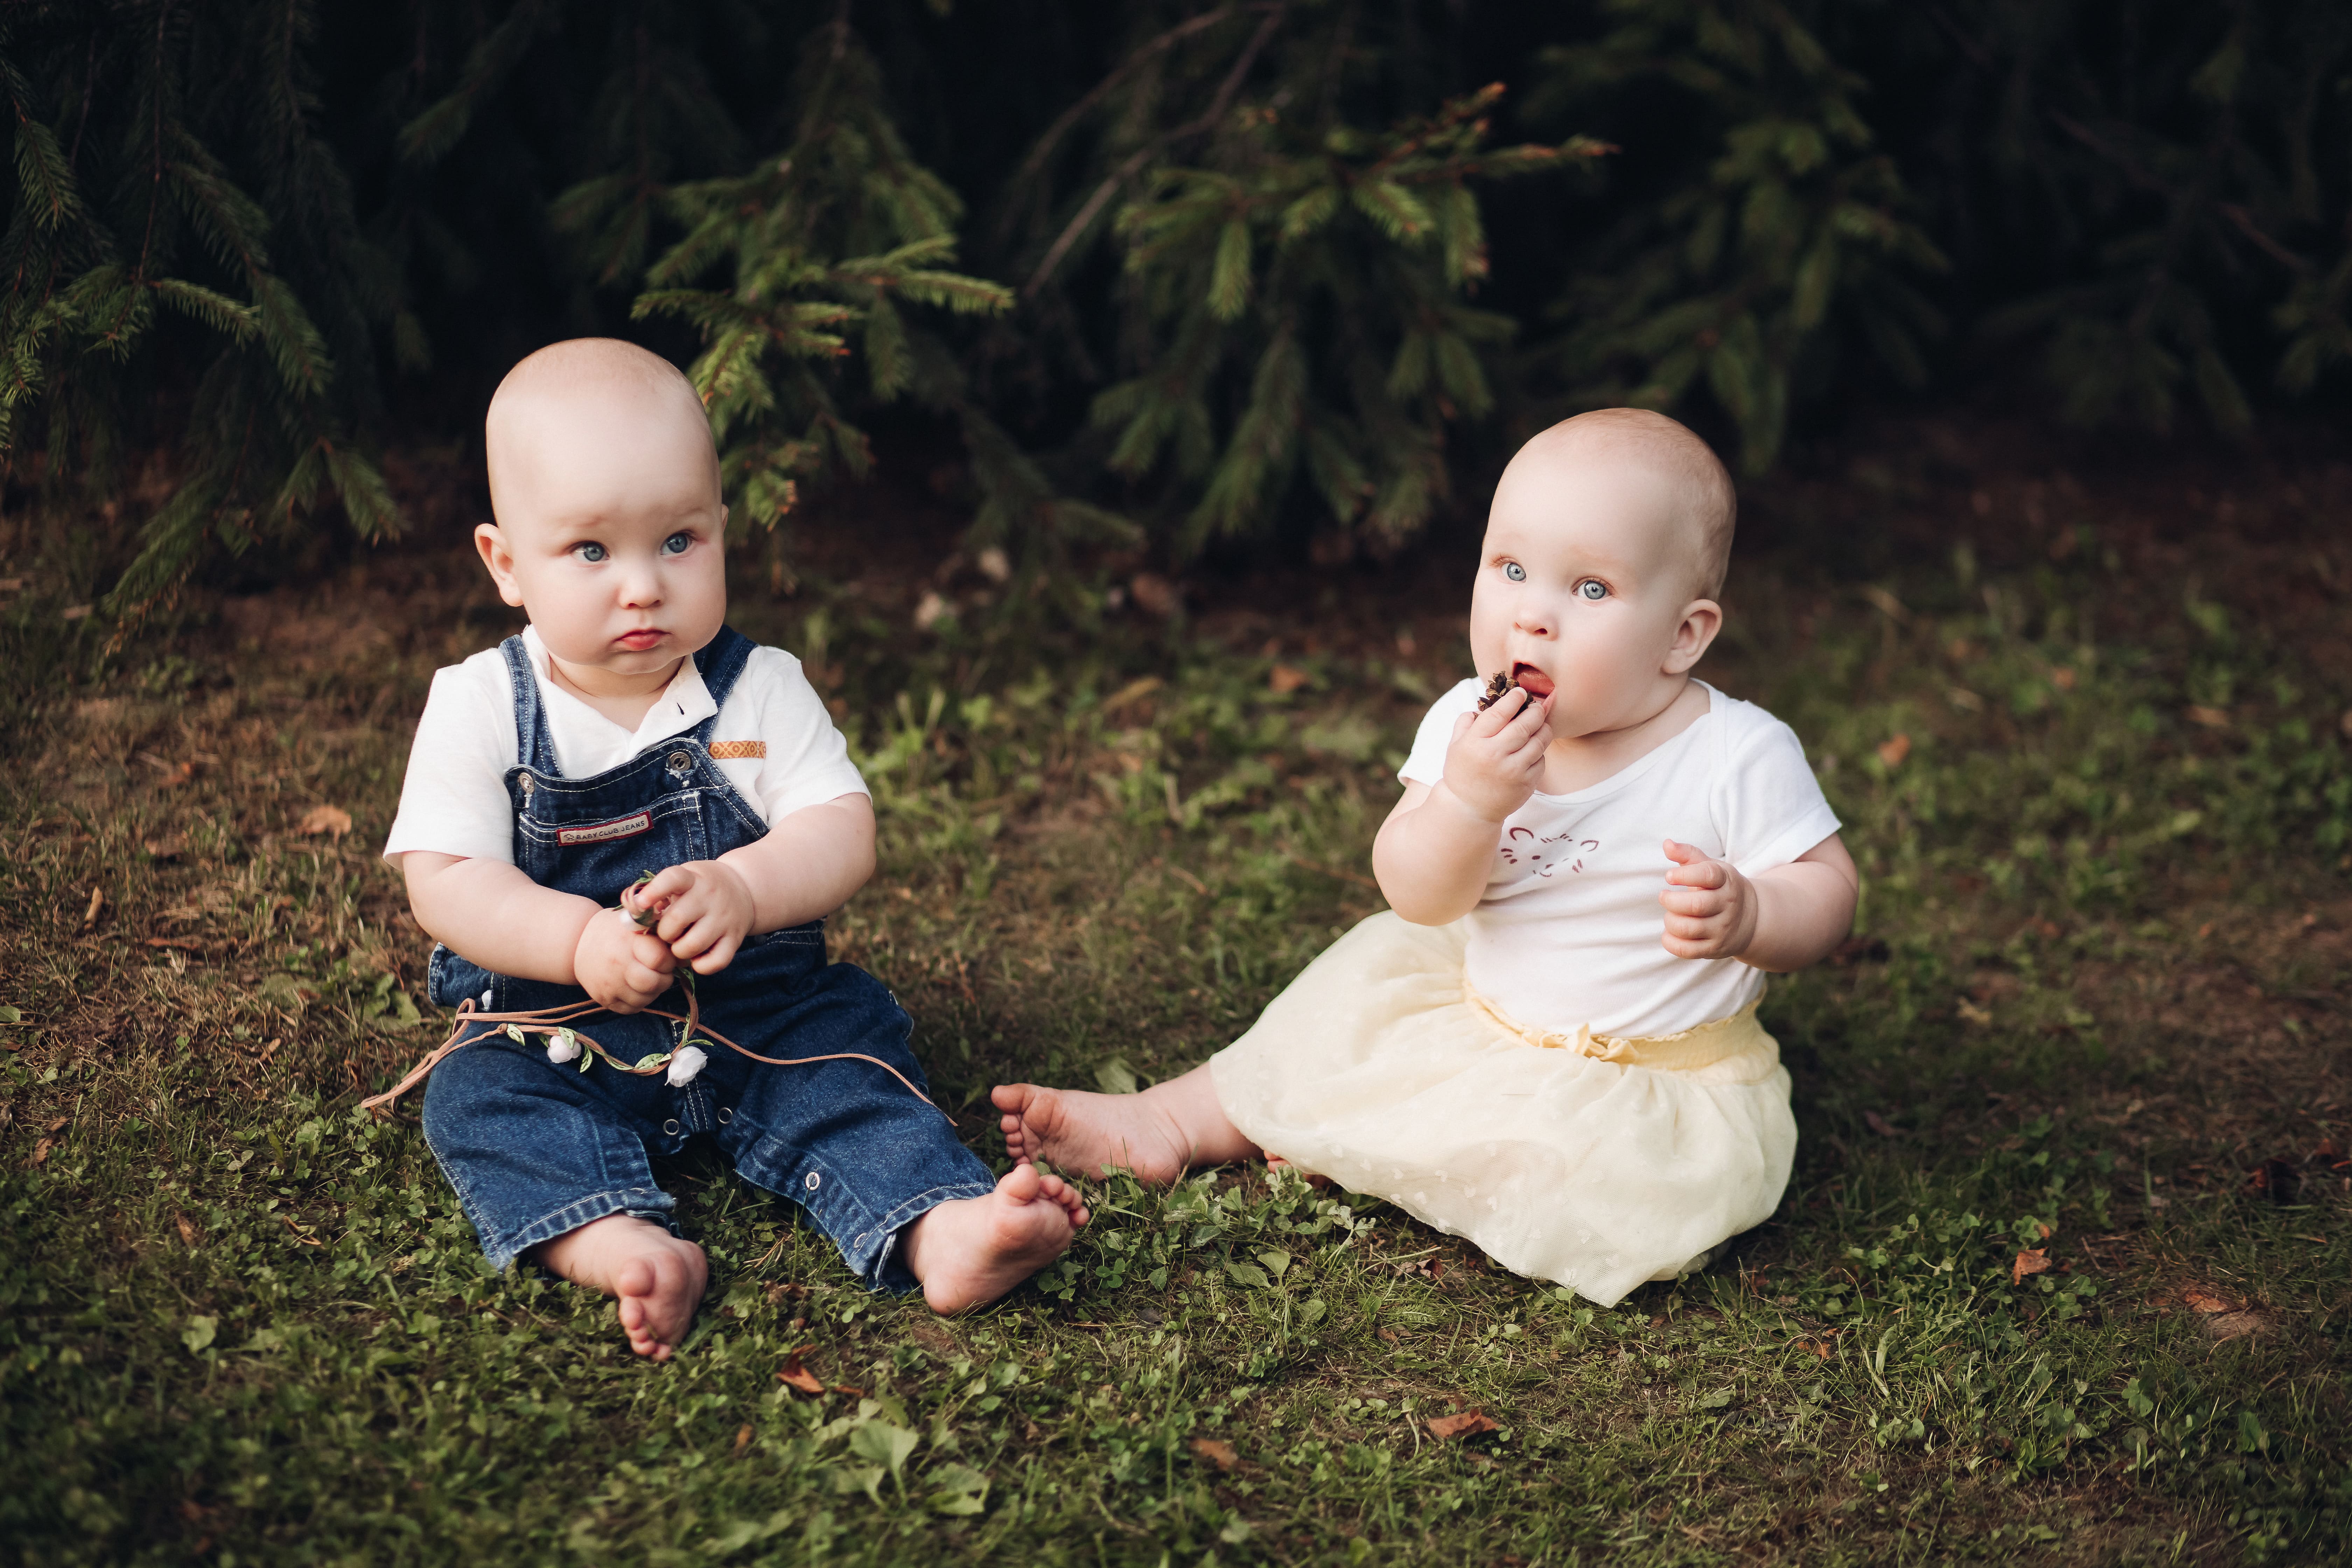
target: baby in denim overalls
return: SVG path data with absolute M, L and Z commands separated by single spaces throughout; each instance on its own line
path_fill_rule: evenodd
M 510 372 L 490 405 L 485 439 L 495 523 L 477 528 L 476 542 L 504 599 L 528 611 L 531 631 L 436 677 L 385 856 L 403 869 L 417 921 L 439 940 L 430 972 L 435 1002 L 499 1013 L 599 1003 L 581 1027 L 622 1062 L 678 1052 L 668 1073 L 639 1077 L 514 1041 L 487 1023 L 435 1069 L 424 1102 L 425 1133 L 496 1266 L 522 1256 L 614 1297 L 634 1350 L 664 1360 L 682 1340 L 707 1280 L 703 1250 L 678 1236 L 647 1160 L 710 1133 L 748 1181 L 796 1201 L 871 1288 L 921 1289 L 940 1312 L 993 1300 L 1065 1250 L 1087 1215 L 1074 1189 L 1024 1163 L 996 1182 L 924 1099 L 908 1016 L 880 983 L 850 964 L 826 964 L 822 923 L 875 868 L 872 803 L 798 663 L 724 626 L 724 507 L 709 423 L 689 383 L 667 361 L 614 340 L 578 340 L 539 351 Z M 678 965 L 691 969 L 707 1027 L 766 1058 L 861 1057 L 800 1066 L 763 1065 L 720 1047 L 696 1070 L 677 1025 L 643 1010 L 688 1011 Z

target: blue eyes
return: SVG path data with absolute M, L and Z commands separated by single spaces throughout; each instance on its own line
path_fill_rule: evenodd
M 660 547 L 660 553 L 666 556 L 681 555 L 694 545 L 695 538 L 690 532 L 680 531 L 665 539 Z M 573 546 L 573 552 L 586 563 L 600 563 L 611 558 L 608 548 L 595 542 L 584 542 Z
M 1576 584 L 1573 591 L 1578 596 L 1589 602 L 1596 602 L 1610 596 L 1610 588 L 1598 579 L 1585 579 Z M 1528 571 L 1522 563 L 1515 561 L 1507 561 L 1502 563 L 1502 571 L 1507 579 L 1514 584 L 1524 583 L 1528 580 Z

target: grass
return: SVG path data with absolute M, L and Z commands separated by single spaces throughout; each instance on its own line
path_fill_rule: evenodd
M 502 613 L 460 572 L 393 561 L 298 595 L 219 604 L 66 688 L 19 680 L 19 752 L 0 805 L 0 1328 L 1 1552 L 19 1563 L 1163 1563 L 2315 1562 L 2352 1549 L 2352 1182 L 2347 1159 L 2352 669 L 2325 554 L 2135 527 L 2128 496 L 2074 491 L 2074 521 L 1959 550 L 1854 552 L 1835 569 L 1744 559 L 1715 679 L 1788 717 L 1811 748 L 1868 881 L 1860 933 L 1833 963 L 1775 984 L 1766 1008 L 1797 1079 L 1801 1163 L 1780 1212 L 1706 1271 L 1604 1310 L 1505 1273 L 1381 1205 L 1252 1169 L 1208 1173 L 1168 1194 L 1098 1183 L 1096 1223 L 1068 1258 L 996 1310 L 950 1322 L 862 1291 L 784 1205 L 695 1157 L 664 1173 L 715 1273 L 687 1353 L 659 1368 L 627 1356 L 607 1303 L 530 1273 L 489 1274 L 410 1116 L 372 1121 L 353 1103 L 440 1036 L 420 994 L 425 944 L 376 858 L 430 669 L 503 635 Z M 1461 669 L 1458 571 L 1441 561 L 1433 597 L 1409 571 L 1264 584 L 1176 630 L 1131 619 L 1029 637 L 992 628 L 963 580 L 964 621 L 914 638 L 898 586 L 814 568 L 792 600 L 743 599 L 736 623 L 802 652 L 842 710 L 883 809 L 885 870 L 835 924 L 837 952 L 880 973 L 909 1005 L 937 1086 L 986 1155 L 985 1089 L 1008 1076 L 1120 1089 L 1177 1072 L 1227 1040 L 1331 937 L 1378 906 L 1366 854 L 1418 712 Z M 1779 498 L 1793 529 L 1825 505 L 1923 514 L 1928 503 L 1864 469 L 1860 481 Z M 20 675 L 58 624 L 37 589 L 10 610 Z M 834 1393 L 811 1398 L 777 1379 L 793 1351 Z M 1431 1421 L 1474 1412 L 1493 1430 L 1441 1438 Z

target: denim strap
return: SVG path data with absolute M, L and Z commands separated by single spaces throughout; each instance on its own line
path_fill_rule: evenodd
M 560 777 L 561 770 L 554 755 L 541 700 L 539 685 L 520 634 L 506 638 L 500 647 L 509 668 L 518 736 L 518 764 L 543 774 Z
M 693 739 L 708 743 L 709 731 L 756 647 L 751 640 L 723 625 L 712 641 L 693 657 L 713 705 L 713 713 L 691 732 Z

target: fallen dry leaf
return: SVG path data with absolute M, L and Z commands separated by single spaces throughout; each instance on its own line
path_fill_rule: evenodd
M 2012 1270 L 2012 1285 L 2021 1284 L 2024 1278 L 2048 1271 L 2052 1266 L 2044 1249 L 2021 1249 L 2015 1257 Z
M 185 1244 L 193 1248 L 197 1244 L 198 1233 L 193 1222 L 184 1215 L 174 1215 L 176 1226 Z
M 81 923 L 83 928 L 87 929 L 94 925 L 104 907 L 104 896 L 101 889 L 92 889 Z
M 156 861 L 171 861 L 179 858 L 185 851 L 185 841 L 180 835 L 146 839 L 142 847 L 149 857 Z
M 2216 1341 L 2227 1341 L 2267 1331 L 2273 1326 L 2271 1320 L 2258 1311 L 2248 1310 L 2206 1316 L 2202 1321 L 2209 1337 Z
M 2191 705 L 2186 710 L 2187 715 L 2191 721 L 2200 726 L 2218 730 L 2229 728 L 2231 721 L 2230 714 L 2224 710 L 2200 705 Z
M 26 1169 L 37 1168 L 45 1163 L 56 1142 L 54 1138 L 45 1137 L 38 1141 L 32 1154 L 26 1162 Z
M 300 821 L 297 830 L 308 836 L 331 835 L 339 838 L 352 830 L 353 824 L 351 815 L 341 808 L 324 804 L 312 807 Z
M 1899 1136 L 1897 1130 L 1885 1118 L 1874 1110 L 1865 1110 L 1864 1122 L 1871 1131 L 1878 1135 L 1890 1138 Z
M 825 1385 L 803 1366 L 802 1356 L 815 1347 L 805 1346 L 787 1353 L 782 1369 L 777 1373 L 778 1381 L 808 1394 L 820 1395 L 825 1392 Z
M 2294 1204 L 2298 1196 L 2302 1182 L 2301 1173 L 2290 1160 L 2274 1156 L 2252 1169 L 2248 1174 L 2247 1186 L 2251 1192 L 2263 1194 L 2274 1205 L 2285 1205 Z
M 754 1435 L 753 1427 L 748 1424 L 740 1426 L 734 1442 L 732 1451 L 735 1455 L 740 1455 L 748 1447 Z
M 1269 672 L 1269 687 L 1277 694 L 1287 694 L 1297 690 L 1307 684 L 1309 679 L 1306 672 L 1286 664 L 1276 664 Z
M 1232 1472 L 1239 1462 L 1237 1453 L 1232 1445 L 1224 1441 L 1204 1437 L 1196 1437 L 1190 1440 L 1189 1447 L 1200 1458 L 1212 1463 L 1222 1472 Z
M 2231 1312 L 2233 1309 L 2225 1301 L 2195 1288 L 2183 1289 L 2181 1296 L 2182 1302 L 2200 1313 L 2215 1314 Z
M 1449 1440 L 1490 1433 L 1499 1429 L 1498 1424 L 1482 1412 L 1472 1411 L 1429 1420 L 1426 1425 L 1433 1436 L 1440 1440 Z
M 1137 574 L 1129 582 L 1129 591 L 1137 606 L 1153 616 L 1164 619 L 1172 616 L 1181 606 L 1181 597 L 1180 587 L 1168 578 L 1149 572 Z
M 1908 756 L 1912 744 L 1907 733 L 1899 732 L 1875 747 L 1876 752 L 1885 766 L 1891 769 L 1899 766 Z

